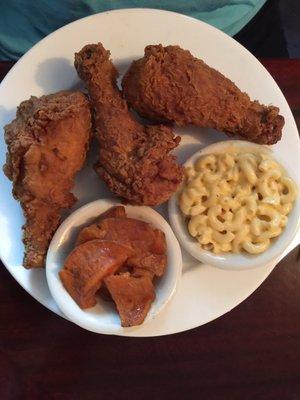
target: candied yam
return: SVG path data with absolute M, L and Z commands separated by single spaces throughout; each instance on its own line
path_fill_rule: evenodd
M 163 254 L 166 250 L 165 234 L 158 229 L 152 228 L 150 224 L 140 220 L 131 218 L 121 218 L 123 219 L 108 218 L 97 224 L 99 228 L 103 233 L 103 236 L 109 240 L 118 240 L 134 242 L 141 248 L 148 251 L 158 254 Z
M 167 250 L 167 248 L 165 236 L 164 232 L 158 229 L 152 229 L 155 235 L 154 238 L 154 240 L 151 247 L 151 251 L 156 254 L 165 254 Z
M 128 327 L 142 324 L 155 298 L 155 293 L 152 281 L 148 276 L 139 276 L 141 277 L 134 276 L 127 272 L 121 274 L 108 276 L 105 280 L 105 283 L 115 303 L 120 316 L 122 327 Z
M 116 219 L 118 218 L 108 218 L 98 223 L 93 224 L 83 229 L 80 233 L 77 239 L 78 244 L 82 243 L 88 240 L 99 239 L 113 240 L 131 245 L 134 250 L 135 254 L 128 260 L 128 264 L 135 267 L 140 267 L 152 271 L 155 275 L 161 277 L 164 273 L 167 265 L 166 248 L 166 241 L 164 233 L 158 229 L 152 228 L 150 224 L 136 219 L 128 218 Z
M 100 288 L 97 293 L 97 297 L 98 295 L 101 299 L 102 300 L 106 302 L 113 302 L 113 300 L 110 293 L 107 288 L 104 282 L 103 280 Z
M 65 288 L 82 309 L 94 306 L 96 302 L 95 294 L 99 289 L 104 278 L 111 274 L 114 274 L 124 263 L 132 253 L 132 249 L 122 244 L 111 241 L 99 240 L 91 240 L 76 247 L 67 258 L 63 268 L 59 274 Z
M 126 217 L 126 211 L 124 206 L 115 206 L 113 207 L 112 207 L 103 213 L 99 215 L 95 222 L 97 223 L 100 222 L 105 219 L 110 218 L 121 218 Z
M 134 277 L 138 278 L 143 277 L 147 277 L 152 281 L 154 277 L 155 274 L 153 272 L 146 269 L 141 268 L 137 267 L 133 267 L 132 270 L 131 275 Z
M 74 245 L 78 246 L 86 242 L 96 239 L 102 239 L 103 236 L 96 223 L 91 225 L 84 228 L 80 231 L 76 240 L 76 244 Z
M 154 274 L 153 272 L 146 269 L 129 265 L 128 265 L 127 261 L 118 271 L 117 274 L 120 274 L 128 272 L 131 275 L 135 277 L 145 277 L 145 276 L 152 280 L 154 278 Z
M 163 255 L 159 254 L 154 254 L 147 252 L 138 251 L 128 259 L 127 264 L 133 267 L 137 268 L 141 268 L 146 270 L 150 272 L 154 275 L 158 277 L 163 276 L 167 266 L 167 257 L 164 253 Z M 133 247 L 135 251 L 136 249 Z
M 99 215 L 99 216 L 93 224 L 88 226 L 84 228 L 80 231 L 76 241 L 76 246 L 77 246 L 86 242 L 87 241 L 95 239 L 101 239 L 103 236 L 102 232 L 100 232 L 97 224 L 107 218 L 121 218 L 126 217 L 126 212 L 124 206 L 114 206 L 103 213 Z

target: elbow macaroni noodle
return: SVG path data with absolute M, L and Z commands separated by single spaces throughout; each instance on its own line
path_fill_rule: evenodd
M 266 153 L 256 153 L 235 151 L 227 153 L 205 155 L 199 158 L 193 167 L 186 168 L 186 181 L 179 199 L 179 207 L 188 220 L 188 230 L 191 236 L 195 237 L 202 247 L 215 253 L 245 251 L 252 254 L 260 254 L 270 246 L 272 238 L 279 236 L 287 223 L 287 216 L 292 209 L 297 193 L 296 185 L 284 172 L 280 165 Z

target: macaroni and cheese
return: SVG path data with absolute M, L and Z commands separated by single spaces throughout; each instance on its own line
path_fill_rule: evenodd
M 186 180 L 179 199 L 179 207 L 188 220 L 188 231 L 199 243 L 205 249 L 216 253 L 245 251 L 252 254 L 258 254 L 263 252 L 270 246 L 272 238 L 279 236 L 287 223 L 287 216 L 292 209 L 297 193 L 296 185 L 290 178 L 286 176 L 281 166 L 267 153 L 247 152 L 237 149 L 226 153 L 204 155 L 197 160 L 193 167 L 186 168 Z

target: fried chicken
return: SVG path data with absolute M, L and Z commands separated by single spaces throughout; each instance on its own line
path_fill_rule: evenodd
M 75 67 L 81 79 L 86 83 L 94 110 L 94 120 L 97 137 L 100 145 L 99 160 L 95 167 L 96 171 L 114 193 L 135 204 L 158 205 L 168 200 L 183 178 L 183 168 L 176 164 L 175 156 L 168 154 L 179 144 L 180 138 L 175 136 L 170 128 L 162 125 L 154 126 L 144 126 L 135 121 L 129 112 L 128 107 L 117 86 L 117 71 L 109 58 L 110 54 L 100 43 L 85 46 L 80 52 L 75 54 Z
M 6 164 L 4 166 L 5 175 L 13 182 L 13 196 L 19 200 L 24 211 L 25 221 L 23 228 L 23 241 L 25 245 L 25 253 L 23 265 L 27 268 L 44 266 L 45 258 L 49 243 L 60 222 L 61 209 L 72 207 L 76 199 L 70 191 L 73 185 L 74 177 L 84 163 L 89 142 L 91 123 L 91 116 L 88 102 L 85 96 L 79 92 L 69 92 L 65 91 L 39 98 L 33 97 L 21 103 L 17 111 L 16 119 L 5 127 L 5 138 L 8 148 Z
M 280 115 L 278 107 L 261 105 L 258 101 L 251 101 L 248 95 L 240 91 L 236 85 L 219 72 L 205 64 L 202 60 L 193 57 L 190 52 L 177 46 L 150 45 L 145 48 L 145 54 L 143 58 L 133 62 L 123 79 L 123 92 L 128 102 L 141 116 L 161 122 L 173 122 L 180 126 L 185 126 L 191 124 L 201 127 L 210 127 L 231 135 L 237 134 L 250 141 L 263 144 L 273 144 L 280 140 L 285 119 Z

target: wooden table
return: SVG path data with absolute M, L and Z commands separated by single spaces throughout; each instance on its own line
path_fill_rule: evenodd
M 165 337 L 139 339 L 98 335 L 85 331 L 47 310 L 23 290 L 1 264 L 0 270 L 0 399 L 31 399 L 79 400 L 106 399 L 155 399 L 243 400 L 247 399 L 280 400 L 300 400 L 300 260 L 299 248 L 295 250 L 282 261 L 254 294 L 228 314 L 202 327 L 183 333 Z M 262 60 L 263 63 L 277 81 L 288 101 L 299 125 L 300 121 L 300 60 Z M 7 72 L 12 64 L 4 62 L 0 64 L 0 80 Z

